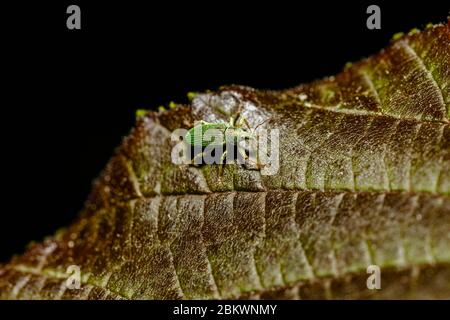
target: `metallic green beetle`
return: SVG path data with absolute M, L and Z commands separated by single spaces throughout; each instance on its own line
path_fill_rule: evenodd
M 254 133 L 250 132 L 250 127 L 246 119 L 238 116 L 237 122 L 234 117 L 231 117 L 229 123 L 221 122 L 223 123 L 210 123 L 202 120 L 196 123 L 196 124 L 193 128 L 189 129 L 185 136 L 185 140 L 187 144 L 193 147 L 198 147 L 203 148 L 208 146 L 213 148 L 226 146 L 237 146 L 238 151 L 245 160 L 247 157 L 245 151 L 239 143 L 246 139 L 251 139 L 256 140 L 256 137 Z M 214 130 L 221 135 L 212 137 L 204 134 L 209 130 Z M 222 164 L 227 154 L 227 150 L 226 149 L 221 156 L 220 161 Z M 194 156 L 192 163 L 194 164 L 196 159 L 203 156 L 203 152 Z M 243 128 L 244 123 L 248 129 Z

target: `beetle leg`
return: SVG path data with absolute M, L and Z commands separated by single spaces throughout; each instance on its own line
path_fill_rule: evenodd
M 201 153 L 199 153 L 196 155 L 194 157 L 191 162 L 192 165 L 196 166 L 200 166 L 203 164 L 203 160 L 202 163 L 198 164 L 195 162 L 198 158 L 202 158 L 204 154 L 202 151 Z
M 244 160 L 248 161 L 248 167 L 246 164 L 246 168 L 249 169 L 255 169 L 259 170 L 265 166 L 265 164 L 261 164 L 259 161 L 259 157 L 257 153 L 255 161 L 249 156 L 245 153 L 245 149 L 241 147 L 238 147 L 238 151 L 244 159 Z M 244 152 L 241 150 L 244 149 Z
M 250 125 L 248 121 L 244 116 L 240 116 L 239 120 L 238 121 L 237 127 L 242 127 L 243 124 L 245 124 L 247 128 L 247 129 L 251 129 Z
M 227 151 L 228 150 L 225 150 L 222 155 L 220 159 L 220 164 L 225 164 L 224 160 L 226 159 Z
M 221 157 L 220 161 L 219 176 L 222 177 L 223 175 L 225 164 L 226 164 L 224 160 L 225 160 L 227 154 L 227 150 L 225 150 Z
M 238 116 L 235 121 L 235 123 L 236 127 L 240 127 L 242 124 L 242 117 L 240 116 Z
M 244 161 L 248 159 L 249 158 L 245 151 L 245 148 L 244 148 L 240 145 L 238 143 L 237 150 L 239 154 L 240 154 Z M 242 151 L 243 149 L 244 151 Z

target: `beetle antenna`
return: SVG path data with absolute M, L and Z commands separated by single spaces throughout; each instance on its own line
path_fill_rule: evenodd
M 269 122 L 269 118 L 265 120 L 257 125 L 254 129 L 254 131 L 256 131 L 258 127 L 267 122 L 268 120 Z

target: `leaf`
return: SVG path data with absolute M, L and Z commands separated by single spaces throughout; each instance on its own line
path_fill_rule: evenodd
M 0 269 L 0 297 L 6 299 L 155 299 L 270 298 L 450 298 L 450 31 L 448 24 L 434 26 L 421 32 L 403 36 L 377 55 L 352 65 L 336 76 L 282 91 L 261 91 L 239 86 L 225 87 L 214 93 L 196 94 L 190 106 L 178 106 L 167 111 L 140 113 L 135 128 L 123 142 L 98 179 L 81 215 L 72 225 L 41 243 L 32 245 L 25 254 L 14 258 Z M 272 176 L 234 165 L 227 165 L 222 177 L 217 166 L 178 166 L 171 163 L 171 131 L 180 127 L 188 128 L 201 119 L 212 122 L 225 118 L 220 110 L 233 113 L 240 105 L 252 128 L 266 121 L 261 127 L 280 130 L 280 171 Z M 378 265 L 381 269 L 381 290 L 369 290 L 366 285 L 368 265 Z M 66 269 L 72 265 L 80 266 L 81 289 L 68 289 Z

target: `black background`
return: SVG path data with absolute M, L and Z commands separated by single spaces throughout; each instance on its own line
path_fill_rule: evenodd
M 186 92 L 214 89 L 223 84 L 241 84 L 261 88 L 286 88 L 339 72 L 346 62 L 358 60 L 376 52 L 387 44 L 394 33 L 415 27 L 422 28 L 429 22 L 445 22 L 450 6 L 444 1 L 393 1 L 389 3 L 378 1 L 343 2 L 305 1 L 274 2 L 192 1 L 158 3 L 154 1 L 137 2 L 125 1 L 115 2 L 81 1 L 47 3 L 18 3 L 11 7 L 1 7 L 2 35 L 1 49 L 2 55 L 1 125 L 2 141 L 1 164 L 2 174 L 0 230 L 0 261 L 6 261 L 12 254 L 22 252 L 29 240 L 39 240 L 70 222 L 81 208 L 89 192 L 92 180 L 97 176 L 116 147 L 133 126 L 136 108 L 154 109 L 171 101 L 187 102 Z M 77 3 L 81 8 L 82 30 L 66 29 L 66 7 Z M 366 7 L 377 3 L 381 8 L 382 30 L 366 29 Z

